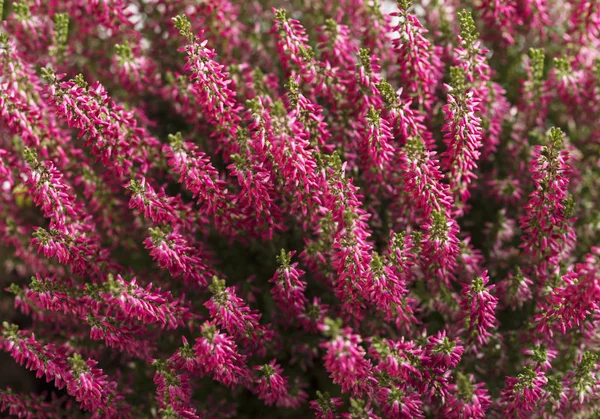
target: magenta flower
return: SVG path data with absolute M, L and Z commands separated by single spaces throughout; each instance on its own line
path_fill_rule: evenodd
M 276 360 L 272 360 L 269 364 L 253 367 L 257 371 L 259 377 L 255 379 L 257 393 L 259 398 L 263 400 L 267 406 L 275 404 L 285 405 L 288 397 L 287 381 L 288 381 L 287 377 L 284 377 L 280 374 L 283 372 L 280 366 L 276 364 Z
M 298 262 L 291 263 L 291 259 L 296 252 L 287 253 L 283 248 L 277 260 L 280 264 L 280 267 L 271 280 L 274 285 L 271 291 L 275 300 L 283 312 L 289 315 L 293 318 L 297 318 L 302 315 L 308 303 L 304 293 L 306 288 L 306 284 L 301 278 L 305 272 L 297 268 Z
M 182 352 L 181 357 L 186 356 L 193 359 L 192 369 L 198 368 L 206 374 L 212 374 L 214 379 L 228 386 L 233 386 L 239 384 L 245 384 L 249 378 L 249 372 L 244 364 L 244 356 L 240 354 L 234 341 L 229 337 L 221 332 L 211 323 L 205 323 L 202 327 L 202 336 L 196 339 L 196 342 L 193 348 L 193 352 L 188 355 Z
M 513 416 L 525 415 L 533 411 L 536 407 L 542 395 L 543 387 L 548 381 L 546 377 L 542 371 L 534 369 L 530 367 L 525 367 L 523 371 L 516 377 L 506 377 L 506 386 L 502 393 L 502 400 L 503 410 L 505 414 Z
M 333 398 L 327 393 L 322 393 L 318 391 L 317 394 L 317 399 L 310 402 L 312 408 L 315 412 L 315 417 L 318 419 L 334 419 L 339 416 L 336 415 L 336 410 L 343 404 L 341 398 L 337 397 Z
M 35 370 L 37 377 L 45 376 L 47 381 L 53 381 L 59 389 L 63 388 L 80 403 L 82 408 L 93 413 L 94 417 L 100 417 L 104 415 L 116 415 L 117 409 L 126 417 L 130 417 L 126 405 L 118 406 L 122 401 L 122 397 L 117 391 L 116 382 L 106 381 L 107 376 L 102 374 L 102 370 L 95 368 L 96 361 L 90 360 L 84 361 L 80 355 L 76 353 L 69 357 L 64 348 L 58 348 L 51 345 L 43 345 L 38 342 L 33 334 L 28 334 L 24 331 L 19 331 L 17 326 L 4 322 L 0 344 L 3 350 L 10 352 L 11 356 L 20 364 L 24 364 L 28 369 Z
M 446 335 L 446 331 L 440 331 L 437 335 L 432 337 L 426 347 L 426 350 L 429 356 L 428 364 L 430 363 L 435 368 L 440 368 L 445 370 L 453 368 L 460 362 L 464 349 L 460 344 L 460 341 L 450 340 Z
M 380 388 L 376 398 L 383 407 L 383 411 L 386 417 L 395 419 L 424 418 L 421 409 L 421 402 L 417 393 L 407 393 L 401 388 L 395 386 L 391 388 Z
M 465 90 L 462 69 L 453 68 L 453 86 L 448 86 L 448 104 L 444 107 L 446 124 L 443 129 L 445 133 L 444 139 L 447 149 L 443 156 L 442 162 L 446 169 L 450 171 L 451 187 L 455 197 L 455 202 L 461 203 L 458 214 L 462 214 L 462 207 L 470 197 L 469 186 L 477 177 L 474 172 L 477 166 L 477 161 L 479 160 L 482 135 L 480 126 L 481 122 L 476 113 L 478 102 L 471 91 Z
M 433 104 L 433 96 L 441 78 L 441 71 L 442 63 L 430 41 L 424 36 L 427 32 L 412 9 L 411 1 L 407 0 L 398 1 L 399 12 L 392 13 L 391 16 L 398 17 L 399 23 L 392 29 L 399 35 L 391 42 L 397 55 L 396 60 L 400 70 L 402 84 L 408 87 L 403 94 L 416 97 L 415 104 L 422 109 L 429 111 Z
M 217 324 L 229 332 L 235 339 L 239 340 L 247 347 L 260 353 L 264 353 L 266 349 L 265 345 L 269 340 L 272 331 L 259 323 L 261 316 L 256 310 L 252 310 L 248 306 L 241 298 L 237 297 L 235 290 L 231 287 L 225 287 L 225 281 L 217 278 L 213 276 L 213 281 L 209 289 L 214 296 L 204 304 L 209 311 L 211 316 L 215 319 Z
M 491 407 L 491 398 L 486 389 L 483 383 L 475 383 L 473 375 L 466 376 L 459 372 L 456 379 L 456 384 L 452 384 L 449 388 L 450 393 L 446 407 L 444 409 L 444 415 L 450 418 L 485 418 L 487 410 Z
M 524 232 L 522 247 L 525 253 L 533 257 L 536 264 L 533 270 L 543 284 L 556 265 L 558 258 L 573 245 L 575 238 L 571 224 L 572 212 L 568 198 L 567 188 L 569 184 L 570 169 L 568 165 L 569 152 L 563 149 L 563 133 L 558 129 L 553 128 L 550 133 L 547 145 L 535 147 L 531 170 L 537 188 L 531 194 L 527 205 L 525 215 L 520 218 L 520 225 Z
M 468 342 L 476 347 L 486 344 L 491 334 L 491 330 L 498 326 L 495 311 L 498 301 L 496 297 L 489 293 L 496 285 L 488 285 L 489 279 L 485 270 L 481 276 L 474 279 L 471 284 L 463 284 L 461 307 L 464 313 L 463 326 L 467 331 L 469 337 Z
M 331 320 L 327 320 L 321 329 L 325 334 L 331 336 L 330 340 L 322 343 L 320 346 L 327 350 L 324 359 L 325 367 L 333 381 L 340 386 L 343 392 L 351 393 L 354 396 L 361 396 L 371 391 L 375 381 L 373 374 L 373 368 L 370 361 L 366 357 L 366 351 L 360 346 L 361 340 L 360 336 L 352 333 L 350 328 L 340 329 L 338 323 Z

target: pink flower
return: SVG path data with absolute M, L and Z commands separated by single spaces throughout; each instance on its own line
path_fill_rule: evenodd
M 67 414 L 76 415 L 76 410 L 68 400 L 64 397 L 60 397 L 53 393 L 51 395 L 51 400 L 47 402 L 47 393 L 42 393 L 41 395 L 33 394 L 16 393 L 9 387 L 4 390 L 0 390 L 0 412 L 6 412 L 10 415 L 20 418 L 46 417 L 50 419 L 58 419 Z
M 562 276 L 560 284 L 551 289 L 550 293 L 539 302 L 539 313 L 534 316 L 537 331 L 551 337 L 557 329 L 563 334 L 575 327 L 582 327 L 588 316 L 597 310 L 600 299 L 600 286 L 595 256 L 587 255 L 588 263 L 576 265 L 574 270 L 569 272 Z
M 514 44 L 515 28 L 517 25 L 522 24 L 520 17 L 517 13 L 517 5 L 518 1 L 512 0 L 503 2 L 495 0 L 485 0 L 480 2 L 476 9 L 482 13 L 481 19 L 485 22 L 486 30 L 485 35 L 492 40 L 500 40 L 509 44 Z
M 484 271 L 481 276 L 474 279 L 471 284 L 463 284 L 462 296 L 460 305 L 463 313 L 463 323 L 469 337 L 469 343 L 478 346 L 486 344 L 491 334 L 491 330 L 497 327 L 497 321 L 495 313 L 498 299 L 489 293 L 496 285 L 488 285 L 489 279 L 487 276 L 487 271 Z
M 491 398 L 486 389 L 483 383 L 475 383 L 473 375 L 466 376 L 459 372 L 457 372 L 456 384 L 452 384 L 449 389 L 449 397 L 446 405 L 444 408 L 444 414 L 449 418 L 465 419 L 470 418 L 485 418 L 487 410 L 491 407 Z
M 214 379 L 222 383 L 227 386 L 234 386 L 238 384 L 246 385 L 250 377 L 249 371 L 245 365 L 245 357 L 239 353 L 236 343 L 230 337 L 225 334 L 220 332 L 213 323 L 209 322 L 202 325 L 202 336 L 197 338 L 192 353 L 181 355 L 190 358 L 196 355 L 192 367 L 198 368 L 206 374 L 212 374 Z
M 555 349 L 548 348 L 547 346 L 538 343 L 533 348 L 524 350 L 523 353 L 530 356 L 531 358 L 529 362 L 532 365 L 536 368 L 538 368 L 542 371 L 546 371 L 552 368 L 551 361 L 555 359 L 558 353 Z
M 408 87 L 404 93 L 409 96 L 416 95 L 415 103 L 420 109 L 430 111 L 433 104 L 433 96 L 441 78 L 441 69 L 442 65 L 436 51 L 426 36 L 427 31 L 411 8 L 411 1 L 398 1 L 399 12 L 392 13 L 391 16 L 398 17 L 399 23 L 392 29 L 399 35 L 391 42 L 397 55 L 396 60 L 400 68 L 401 84 Z
M 540 285 L 544 283 L 555 267 L 561 255 L 568 251 L 573 245 L 575 238 L 573 229 L 571 225 L 572 211 L 572 204 L 568 199 L 568 190 L 570 169 L 568 164 L 569 154 L 563 147 L 563 133 L 557 128 L 553 128 L 550 133 L 547 145 L 535 147 L 531 170 L 536 188 L 531 194 L 523 216 L 519 219 L 520 225 L 524 232 L 521 246 L 526 254 L 534 258 L 535 264 L 533 270 L 540 280 Z
M 308 37 L 304 28 L 298 20 L 288 18 L 285 10 L 279 9 L 272 9 L 275 15 L 274 24 L 271 32 L 276 33 L 277 45 L 277 53 L 285 71 L 290 75 L 298 75 L 306 82 L 311 82 L 315 76 L 315 66 L 312 54 L 312 50 L 308 43 Z
M 337 397 L 332 398 L 328 393 L 322 393 L 319 391 L 317 391 L 317 399 L 310 402 L 311 408 L 315 411 L 316 419 L 334 419 L 338 417 L 336 413 L 337 409 L 343 405 L 341 398 Z
M 19 363 L 25 365 L 28 369 L 35 370 L 38 378 L 45 376 L 47 381 L 53 381 L 58 389 L 66 388 L 67 392 L 79 402 L 82 408 L 91 412 L 97 417 L 102 414 L 110 416 L 115 415 L 118 410 L 123 417 L 129 417 L 129 408 L 124 403 L 123 398 L 117 391 L 117 386 L 115 382 L 105 380 L 107 376 L 102 374 L 102 370 L 95 368 L 96 361 L 90 359 L 85 362 L 77 352 L 69 358 L 63 348 L 58 348 L 51 344 L 43 345 L 36 340 L 34 335 L 23 331 L 19 331 L 17 326 L 4 322 L 0 344 L 2 349 L 10 352 L 12 357 Z
M 352 333 L 350 328 L 339 329 L 339 324 L 328 319 L 322 327 L 322 331 L 331 336 L 330 340 L 322 343 L 321 346 L 327 351 L 324 357 L 325 368 L 329 373 L 334 383 L 340 385 L 343 392 L 351 393 L 354 397 L 364 395 L 370 391 L 375 382 L 373 375 L 372 366 L 370 362 L 366 357 L 366 351 L 360 346 L 361 340 L 360 336 Z
M 241 341 L 245 347 L 253 351 L 264 354 L 266 350 L 266 345 L 269 341 L 273 332 L 259 323 L 261 316 L 256 310 L 250 309 L 244 301 L 236 295 L 235 290 L 231 287 L 225 287 L 225 281 L 214 277 L 210 289 L 213 296 L 210 300 L 205 303 L 205 307 L 209 309 L 210 315 L 217 321 L 215 322 L 226 330 L 237 340 Z
M 535 370 L 530 367 L 525 367 L 522 372 L 516 377 L 506 377 L 506 386 L 502 393 L 502 400 L 503 410 L 506 415 L 513 416 L 525 415 L 533 411 L 536 407 L 542 395 L 542 388 L 547 383 L 547 379 L 543 372 L 539 370 Z
M 191 419 L 197 419 L 201 418 L 196 414 L 196 410 L 189 406 L 191 397 L 191 389 L 188 376 L 183 373 L 179 374 L 168 362 L 157 360 L 152 363 L 156 370 L 154 377 L 154 382 L 156 385 L 157 398 L 162 412 L 165 415 L 169 414 Z
M 378 401 L 383 407 L 383 411 L 386 418 L 395 419 L 424 418 L 421 408 L 422 403 L 418 394 L 413 392 L 408 393 L 401 387 L 394 386 L 390 388 L 384 387 L 379 389 L 377 396 Z
M 474 172 L 477 167 L 477 162 L 480 156 L 480 149 L 482 145 L 481 120 L 476 114 L 478 99 L 473 97 L 473 92 L 466 90 L 459 79 L 464 76 L 462 70 L 456 69 L 452 74 L 456 78 L 452 87 L 448 86 L 448 103 L 444 108 L 446 124 L 443 129 L 444 133 L 444 141 L 447 147 L 442 160 L 444 167 L 451 172 L 449 177 L 451 181 L 450 185 L 455 197 L 455 202 L 460 202 L 463 206 L 470 197 L 469 186 L 477 177 Z M 459 215 L 463 210 L 459 208 Z
M 287 384 L 288 378 L 281 375 L 283 371 L 280 366 L 276 364 L 276 360 L 272 360 L 269 364 L 254 367 L 258 372 L 259 377 L 254 380 L 257 386 L 256 391 L 258 393 L 258 397 L 264 401 L 267 406 L 275 404 L 281 405 L 285 403 L 285 398 L 289 397 L 288 394 Z
M 304 294 L 306 288 L 306 284 L 301 278 L 305 272 L 297 268 L 298 263 L 291 263 L 291 259 L 296 252 L 286 252 L 283 248 L 277 259 L 281 266 L 270 281 L 274 285 L 271 291 L 275 300 L 282 312 L 289 314 L 293 318 L 300 316 L 304 311 L 308 303 L 307 299 Z
M 510 306 L 513 310 L 517 308 L 521 308 L 525 302 L 529 301 L 532 297 L 532 292 L 531 290 L 533 283 L 529 278 L 525 277 L 520 268 L 518 266 L 515 274 L 509 274 L 509 277 L 499 282 L 497 288 L 499 297 L 506 305 Z
M 453 368 L 460 362 L 464 349 L 460 344 L 460 341 L 450 340 L 446 335 L 446 331 L 440 331 L 438 334 L 430 338 L 426 348 L 429 358 L 430 359 L 426 362 L 436 368 L 441 368 L 445 370 Z

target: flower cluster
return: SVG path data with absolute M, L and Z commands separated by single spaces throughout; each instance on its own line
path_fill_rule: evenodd
M 0 0 L 0 353 L 0 415 L 23 418 L 183 418 L 288 417 L 336 419 L 369 418 L 600 417 L 600 147 L 600 7 L 592 0 L 313 0 L 304 2 L 281 0 Z

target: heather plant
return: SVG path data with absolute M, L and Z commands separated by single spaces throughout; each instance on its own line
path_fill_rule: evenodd
M 600 115 L 600 3 L 590 0 L 399 0 L 397 4 L 375 0 L 0 0 L 0 365 L 0 415 L 23 418 L 439 418 L 591 418 L 600 416 Z

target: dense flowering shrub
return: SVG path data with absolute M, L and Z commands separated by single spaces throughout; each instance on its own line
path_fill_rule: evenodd
M 23 418 L 367 418 L 600 417 L 600 4 L 590 0 L 399 0 L 397 4 L 375 0 L 0 0 L 0 314 L 0 385 L 0 414 Z M 21 368 L 11 381 L 7 371 Z

